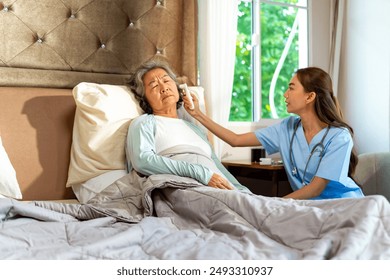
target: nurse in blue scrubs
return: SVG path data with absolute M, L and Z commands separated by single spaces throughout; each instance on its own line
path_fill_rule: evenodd
M 237 134 L 219 125 L 209 118 L 199 110 L 198 101 L 195 95 L 192 95 L 196 109 L 190 110 L 188 100 L 184 100 L 186 110 L 213 133 L 222 140 L 234 147 L 257 146 L 262 145 L 269 154 L 280 152 L 293 192 L 289 194 L 284 198 L 305 199 L 322 199 L 360 197 L 364 196 L 362 190 L 353 179 L 352 175 L 357 164 L 357 156 L 353 149 L 353 130 L 343 119 L 341 111 L 334 93 L 331 78 L 325 71 L 316 67 L 300 68 L 292 78 L 284 95 L 287 108 L 287 112 L 297 115 L 284 119 L 278 124 L 244 134 Z

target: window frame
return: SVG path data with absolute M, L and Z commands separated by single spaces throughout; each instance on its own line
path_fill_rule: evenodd
M 293 5 L 286 3 L 282 3 L 266 0 L 241 0 L 245 2 L 252 2 L 252 48 L 251 52 L 252 68 L 253 70 L 251 79 L 252 81 L 252 121 L 228 121 L 231 126 L 243 125 L 253 127 L 254 124 L 259 124 L 262 126 L 267 126 L 278 122 L 282 119 L 261 118 L 261 106 L 255 104 L 261 104 L 262 99 L 261 92 L 261 44 L 260 40 L 261 36 L 260 15 L 260 6 L 262 3 L 288 7 L 303 8 L 307 10 L 307 14 L 306 18 L 307 22 L 307 58 L 306 56 L 307 65 L 310 65 L 312 56 L 311 51 L 311 17 L 312 19 L 311 10 L 312 0 L 307 0 L 307 7 L 298 5 Z M 253 74 L 257 72 L 257 77 Z

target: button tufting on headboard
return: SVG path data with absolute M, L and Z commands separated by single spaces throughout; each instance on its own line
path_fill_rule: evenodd
M 167 60 L 179 76 L 185 76 L 191 84 L 196 84 L 197 62 L 196 54 L 197 8 L 197 0 L 157 0 L 95 0 L 73 1 L 49 0 L 34 1 L 34 8 L 29 0 L 18 0 L 16 1 L 3 1 L 0 5 L 0 42 L 0 86 L 29 86 L 60 87 L 70 88 L 83 81 L 102 83 L 122 84 L 137 66 L 157 55 Z

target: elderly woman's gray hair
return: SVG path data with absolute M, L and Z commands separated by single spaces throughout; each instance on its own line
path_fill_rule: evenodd
M 131 76 L 129 81 L 129 85 L 136 98 L 139 103 L 140 107 L 144 110 L 144 112 L 149 114 L 153 113 L 153 111 L 147 100 L 145 96 L 145 89 L 144 85 L 143 80 L 144 75 L 150 71 L 157 68 L 164 69 L 176 84 L 179 94 L 179 100 L 177 103 L 177 109 L 181 107 L 183 101 L 181 96 L 178 82 L 176 76 L 168 64 L 168 63 L 162 60 L 149 60 L 141 65 Z

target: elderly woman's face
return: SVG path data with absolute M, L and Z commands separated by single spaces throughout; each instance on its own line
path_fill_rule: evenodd
M 171 108 L 176 108 L 176 104 L 179 99 L 179 95 L 175 81 L 170 77 L 164 69 L 158 68 L 150 71 L 145 74 L 143 78 L 144 88 L 145 86 L 145 94 L 146 98 L 154 113 L 165 110 Z

